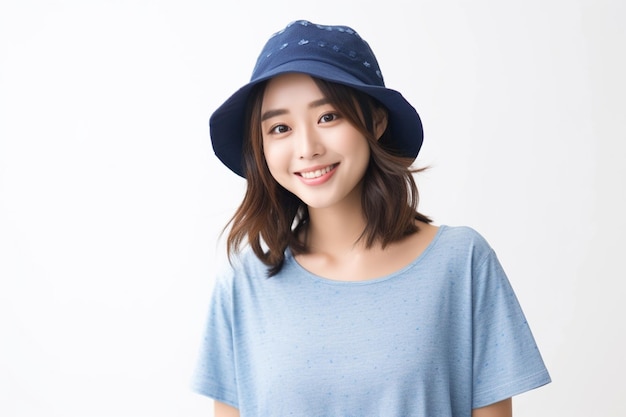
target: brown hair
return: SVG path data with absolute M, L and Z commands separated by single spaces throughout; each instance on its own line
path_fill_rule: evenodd
M 417 211 L 418 193 L 413 174 L 424 169 L 411 169 L 412 159 L 399 156 L 386 146 L 389 129 L 378 139 L 374 133 L 374 117 L 386 111 L 382 105 L 368 95 L 346 86 L 314 78 L 322 94 L 332 102 L 338 112 L 359 130 L 366 138 L 370 146 L 370 161 L 363 179 L 362 204 L 366 226 L 358 240 L 364 239 L 367 248 L 378 242 L 384 247 L 389 244 L 418 231 L 415 220 L 430 223 L 431 219 Z M 260 83 L 252 92 L 248 101 L 243 157 L 243 165 L 248 188 L 241 204 L 228 224 L 232 226 L 227 241 L 228 256 L 239 250 L 246 239 L 256 256 L 269 267 L 269 276 L 275 275 L 282 267 L 287 246 L 294 254 L 306 253 L 308 249 L 304 241 L 300 239 L 300 232 L 305 231 L 309 219 L 308 208 L 300 199 L 277 183 L 270 173 L 264 157 L 261 124 L 261 107 L 266 83 Z

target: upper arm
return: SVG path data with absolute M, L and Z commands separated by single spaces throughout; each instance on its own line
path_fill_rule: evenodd
M 239 417 L 239 413 L 238 409 L 224 403 L 218 401 L 214 401 L 214 417 Z
M 472 410 L 472 417 L 512 417 L 512 400 L 513 399 L 509 398 L 502 401 L 483 407 Z

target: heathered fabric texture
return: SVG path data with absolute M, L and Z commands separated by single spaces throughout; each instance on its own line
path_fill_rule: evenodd
M 333 281 L 316 276 L 303 269 L 288 252 L 283 271 L 271 278 L 266 278 L 266 267 L 249 251 L 232 268 L 218 278 L 214 289 L 194 387 L 200 393 L 239 408 L 242 416 L 364 417 L 369 416 L 469 417 L 473 408 L 485 406 L 550 382 L 550 378 L 513 290 L 495 254 L 483 237 L 471 228 L 441 226 L 435 239 L 419 257 L 400 271 L 379 279 L 356 282 Z

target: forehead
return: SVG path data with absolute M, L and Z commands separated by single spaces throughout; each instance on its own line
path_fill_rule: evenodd
M 306 74 L 296 73 L 290 73 L 277 76 L 269 80 L 264 91 L 262 108 L 281 106 L 286 106 L 303 102 L 308 102 L 312 100 L 316 100 L 325 97 L 322 93 L 312 77 Z

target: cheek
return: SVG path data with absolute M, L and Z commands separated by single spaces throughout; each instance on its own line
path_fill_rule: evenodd
M 269 143 L 264 141 L 263 153 L 265 158 L 266 163 L 272 176 L 276 179 L 277 175 L 278 174 L 288 168 L 288 159 L 287 150 L 285 146 L 279 143 Z
M 342 149 L 339 151 L 345 155 L 352 155 L 355 163 L 361 164 L 369 160 L 370 154 L 370 148 L 366 138 L 360 135 L 354 135 L 350 141 L 346 141 L 342 143 Z

